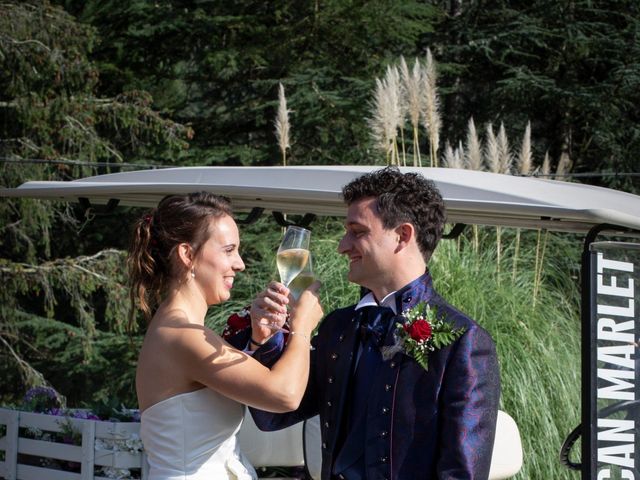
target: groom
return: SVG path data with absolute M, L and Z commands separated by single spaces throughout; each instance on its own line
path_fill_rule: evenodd
M 262 430 L 277 430 L 319 414 L 322 440 L 322 479 L 484 479 L 488 477 L 495 432 L 500 385 L 495 347 L 490 335 L 475 322 L 446 302 L 434 289 L 427 264 L 442 234 L 445 221 L 444 202 L 434 184 L 418 174 L 401 172 L 396 168 L 389 167 L 358 177 L 343 188 L 343 197 L 348 207 L 344 235 L 337 249 L 349 259 L 349 280 L 365 288 L 367 292 L 357 304 L 334 311 L 325 318 L 313 340 L 312 364 L 306 393 L 298 409 L 287 414 L 274 414 L 251 409 L 255 422 Z M 451 343 L 429 353 L 427 369 L 406 350 L 383 356 L 382 351 L 394 345 L 395 324 L 407 321 L 401 314 L 415 308 L 421 302 L 427 302 L 451 328 L 459 329 L 461 335 Z M 271 289 L 256 299 L 252 308 L 252 329 L 262 328 L 259 323 L 275 318 L 268 310 L 276 303 L 284 304 L 286 289 L 278 284 L 279 293 Z M 255 357 L 269 366 L 284 346 L 283 334 L 277 334 L 255 351 Z M 236 335 L 235 344 L 249 341 L 251 329 Z

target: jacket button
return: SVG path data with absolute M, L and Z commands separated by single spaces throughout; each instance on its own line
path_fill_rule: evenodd
M 335 381 L 334 380 L 333 376 L 329 376 L 328 379 L 328 383 L 331 384 Z
M 396 363 L 397 362 L 393 361 L 391 362 L 390 363 L 390 368 L 394 368 L 396 367 Z
M 331 355 L 331 359 L 336 360 L 338 358 L 338 354 L 336 353 L 332 353 Z
M 324 423 L 324 425 L 327 429 L 329 426 L 329 422 L 328 421 Z
M 344 334 L 340 334 L 339 338 L 338 339 L 341 343 L 344 339 Z
M 327 445 L 324 441 L 322 444 L 322 448 L 325 449 L 327 448 Z
M 387 463 L 388 461 L 388 457 L 384 456 L 383 456 L 379 458 L 382 463 Z
M 392 386 L 393 385 L 387 384 L 386 384 L 384 388 L 385 388 L 385 392 L 386 390 L 387 392 L 391 390 Z
M 331 407 L 332 406 L 332 402 L 331 401 L 327 401 L 326 403 L 328 407 Z
M 382 413 L 385 414 L 387 414 L 389 412 L 389 408 L 387 407 L 383 407 L 382 409 Z
M 380 435 L 382 438 L 386 438 L 388 435 L 388 431 L 384 430 L 385 431 L 382 431 Z

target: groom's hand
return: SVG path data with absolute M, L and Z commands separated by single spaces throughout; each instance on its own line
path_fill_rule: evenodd
M 269 284 L 265 290 L 259 293 L 251 304 L 250 313 L 252 325 L 252 339 L 258 343 L 264 343 L 284 325 L 288 317 L 287 310 L 287 305 L 289 302 L 289 289 L 282 284 L 274 281 Z

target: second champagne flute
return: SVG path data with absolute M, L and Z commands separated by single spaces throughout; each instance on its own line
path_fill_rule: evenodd
M 299 274 L 292 280 L 288 286 L 294 299 L 298 299 L 304 290 L 308 288 L 315 280 L 315 276 L 312 269 L 312 258 L 310 254 L 307 261 L 305 266 Z

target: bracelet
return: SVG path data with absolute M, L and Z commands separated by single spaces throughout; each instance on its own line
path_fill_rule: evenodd
M 266 344 L 266 340 L 264 343 L 260 343 L 256 341 L 251 337 L 250 338 L 250 343 L 258 347 L 264 346 Z
M 305 334 L 300 332 L 290 331 L 289 334 L 292 335 L 298 335 L 303 337 L 309 342 L 310 342 L 309 337 Z

